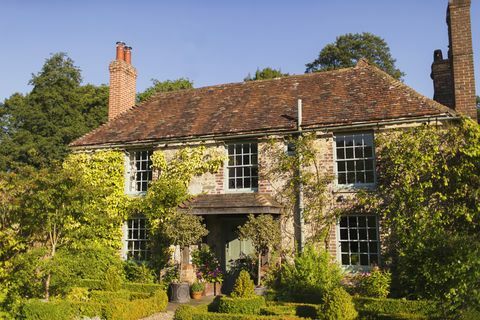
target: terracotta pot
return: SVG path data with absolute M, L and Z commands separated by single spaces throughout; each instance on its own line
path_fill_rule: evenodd
M 218 282 L 217 282 L 215 283 L 214 284 L 214 294 L 215 296 L 220 295 L 221 295 L 221 293 L 222 283 Z
M 203 293 L 204 296 L 213 296 L 215 293 L 214 289 L 215 291 L 214 284 L 212 283 L 207 283 L 209 282 L 205 283 L 205 287 Z
M 198 292 L 194 292 L 192 291 L 191 295 L 192 299 L 197 300 L 201 299 L 203 294 L 203 292 L 202 291 Z

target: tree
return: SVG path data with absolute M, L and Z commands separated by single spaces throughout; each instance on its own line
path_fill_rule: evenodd
M 431 125 L 377 136 L 378 155 L 378 189 L 376 193 L 368 193 L 361 195 L 360 202 L 369 211 L 377 212 L 382 218 L 382 227 L 386 230 L 384 239 L 387 249 L 387 262 L 392 265 L 393 291 L 398 295 L 439 301 L 445 312 L 455 312 L 471 307 L 478 308 L 480 304 L 480 295 L 478 291 L 480 283 L 480 209 L 478 202 L 480 191 L 480 126 L 469 119 L 462 119 L 460 123 L 443 125 L 439 127 Z
M 193 82 L 186 78 L 181 78 L 174 80 L 170 80 L 160 81 L 156 79 L 152 79 L 153 85 L 149 87 L 142 92 L 137 94 L 137 102 L 143 102 L 147 100 L 155 94 L 161 92 L 170 92 L 180 90 L 189 89 L 193 89 Z
M 248 217 L 248 221 L 243 225 L 239 227 L 239 235 L 241 240 L 251 240 L 258 257 L 258 272 L 257 285 L 260 286 L 261 278 L 261 257 L 280 243 L 281 239 L 279 221 L 274 219 L 271 215 L 263 214 L 256 217 L 251 214 Z
M 273 69 L 269 67 L 267 67 L 261 70 L 257 68 L 257 69 L 253 78 L 251 77 L 250 72 L 244 79 L 245 82 L 251 81 L 262 80 L 271 79 L 288 76 L 290 75 L 287 73 L 282 73 L 280 69 Z
M 328 44 L 321 50 L 317 59 L 310 63 L 306 63 L 306 73 L 332 70 L 342 68 L 353 67 L 361 58 L 365 58 L 372 63 L 396 79 L 401 79 L 405 74 L 395 66 L 396 60 L 391 57 L 390 49 L 384 39 L 370 33 L 357 33 L 353 34 L 349 33 L 337 37 L 335 42 Z
M 19 163 L 31 165 L 37 168 L 47 166 L 53 161 L 62 161 L 68 152 L 68 144 L 79 137 L 106 121 L 107 115 L 108 86 L 81 85 L 81 71 L 65 53 L 56 53 L 47 59 L 40 72 L 32 76 L 30 83 L 33 87 L 32 91 L 25 95 L 15 93 L 0 106 L 0 143 L 2 147 L 0 151 L 0 170 L 9 170 Z

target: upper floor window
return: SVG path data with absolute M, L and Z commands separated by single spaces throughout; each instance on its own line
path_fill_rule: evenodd
M 244 189 L 253 190 L 258 188 L 258 148 L 257 143 L 234 143 L 227 146 L 229 160 L 227 165 L 228 177 L 228 190 L 240 190 Z
M 149 236 L 148 234 L 149 232 L 147 219 L 143 217 L 139 217 L 135 218 L 127 219 L 126 237 L 127 259 L 132 260 L 140 261 L 144 261 L 148 260 L 150 253 L 148 246 Z
M 374 149 L 373 133 L 356 133 L 354 134 L 339 134 L 335 135 L 336 169 L 337 181 L 337 185 L 344 186 L 364 186 L 373 185 L 375 182 Z
M 340 217 L 339 228 L 339 232 L 341 264 L 345 266 L 370 267 L 370 266 L 379 264 L 379 232 L 377 216 L 373 215 L 346 215 Z
M 129 191 L 133 193 L 139 193 L 147 191 L 149 182 L 152 180 L 152 167 L 151 156 L 152 152 L 147 150 L 138 150 L 130 152 L 129 178 Z

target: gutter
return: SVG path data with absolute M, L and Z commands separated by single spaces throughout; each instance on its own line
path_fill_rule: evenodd
M 345 131 L 353 129 L 357 129 L 378 128 L 384 126 L 420 122 L 428 122 L 451 121 L 460 119 L 460 116 L 431 116 L 409 119 L 399 119 L 357 124 L 350 124 L 335 126 L 320 126 L 302 127 L 302 130 L 285 130 L 287 131 L 276 130 L 268 132 L 251 133 L 247 134 L 237 134 L 225 135 L 225 134 L 201 136 L 197 137 L 185 137 L 165 139 L 161 139 L 146 141 L 141 141 L 121 143 L 114 143 L 97 145 L 77 146 L 70 147 L 75 152 L 97 149 L 118 149 L 128 147 L 132 148 L 149 146 L 153 147 L 155 146 L 173 144 L 175 145 L 187 142 L 196 142 L 199 144 L 209 140 L 219 141 L 266 137 L 274 134 L 283 136 L 297 134 L 304 132 L 322 131 L 326 133 L 336 131 Z

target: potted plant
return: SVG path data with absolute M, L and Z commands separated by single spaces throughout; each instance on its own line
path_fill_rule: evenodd
M 215 255 L 207 245 L 203 245 L 200 249 L 192 253 L 192 261 L 196 268 L 196 274 L 198 281 L 203 282 L 205 287 L 204 294 L 206 296 L 219 295 L 221 291 L 221 284 L 223 280 L 223 274 L 219 264 L 218 260 Z
M 203 283 L 197 281 L 193 283 L 190 289 L 191 291 L 191 295 L 194 300 L 198 300 L 202 297 L 205 286 Z

